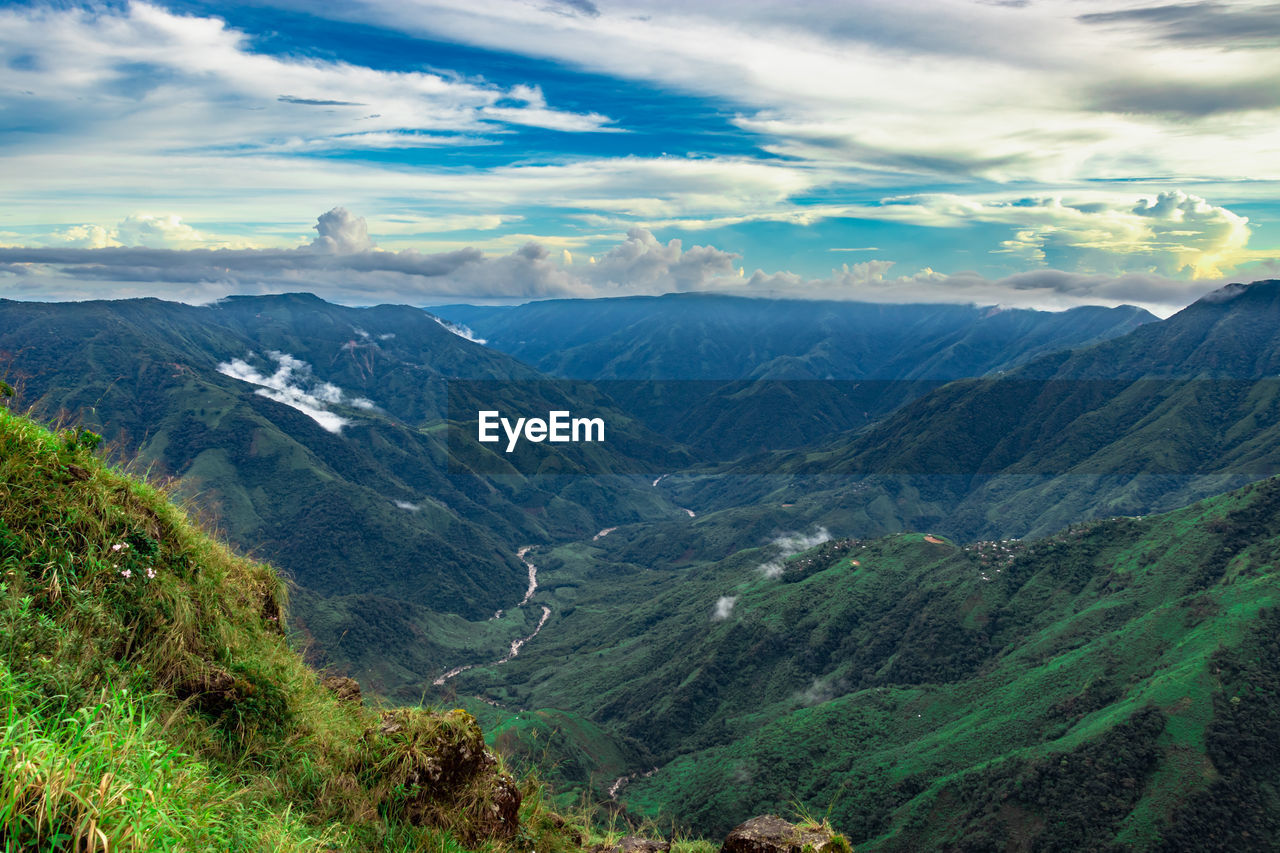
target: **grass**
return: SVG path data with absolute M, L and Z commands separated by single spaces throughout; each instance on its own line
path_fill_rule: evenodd
M 409 708 L 385 711 L 338 699 L 322 686 L 284 637 L 287 591 L 272 567 L 235 555 L 172 505 L 164 491 L 111 470 L 94 455 L 99 437 L 77 428 L 54 431 L 0 408 L 0 757 L 0 846 L 5 850 L 486 850 L 576 850 L 574 824 L 552 814 L 538 782 L 518 783 L 486 747 L 476 721 L 466 711 Z

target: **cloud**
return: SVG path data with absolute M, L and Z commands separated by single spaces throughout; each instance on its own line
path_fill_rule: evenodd
M 583 15 L 594 18 L 600 16 L 600 9 L 590 0 L 552 0 L 551 8 L 558 10 L 564 10 L 571 13 Z
M 139 213 L 128 216 L 114 226 L 108 227 L 95 224 L 80 224 L 56 230 L 44 236 L 42 243 L 51 246 L 93 249 L 127 246 L 158 248 L 185 249 L 209 246 L 213 241 L 182 221 L 178 215 L 156 215 Z
M 180 217 L 175 215 L 159 216 L 138 214 L 129 216 L 116 227 L 112 238 L 120 245 L 178 249 L 201 246 L 207 242 L 197 230 L 182 222 Z
M 55 231 L 45 238 L 45 242 L 70 248 L 76 248 L 97 249 L 121 245 L 117 240 L 113 230 L 97 225 L 86 224 L 73 226 Z
M 350 254 L 370 251 L 375 248 L 375 243 L 369 237 L 365 218 L 355 216 L 342 207 L 335 207 L 319 217 L 314 229 L 319 233 L 311 248 L 335 254 Z
M 437 316 L 431 315 L 433 319 L 443 327 L 452 333 L 469 341 L 482 345 L 487 343 L 486 339 L 478 338 L 470 328 L 463 324 L 451 322 Z
M 827 186 L 900 184 L 907 175 L 1037 181 L 1060 185 L 1136 174 L 1166 176 L 1172 180 L 1231 175 L 1236 180 L 1280 173 L 1280 153 L 1269 141 L 1280 107 L 1269 101 L 1280 66 L 1272 47 L 1279 27 L 1276 3 L 1204 2 L 1114 11 L 1114 3 L 920 0 L 911 4 L 739 3 L 731 7 L 635 0 L 621 13 L 566 15 L 565 4 L 493 4 L 480 7 L 462 0 L 427 0 L 412 4 L 358 0 L 322 12 L 411 33 L 560 62 L 595 73 L 702 96 L 733 107 L 738 125 L 754 134 L 765 150 L 822 173 Z M 1260 103 L 1271 115 L 1250 121 L 1186 123 L 1188 115 L 1201 115 L 1214 90 L 1227 95 L 1227 104 Z M 1109 86 L 1156 93 L 1167 102 L 1158 113 L 1118 111 L 1098 97 Z
M 1017 256 L 1036 265 L 1049 265 L 1062 269 L 1119 275 L 1127 271 L 1155 272 L 1168 276 L 1187 274 L 1202 278 L 1216 278 L 1244 263 L 1273 257 L 1276 252 L 1253 252 L 1246 249 L 1251 233 L 1248 218 L 1194 195 L 1175 189 L 1140 198 L 1118 193 L 985 199 L 943 194 L 893 197 L 872 208 L 844 211 L 851 215 L 930 227 L 960 227 L 980 223 L 1006 224 L 1015 231 L 996 251 Z
M 1273 49 L 1280 36 L 1280 4 L 1266 3 L 1254 6 L 1224 3 L 1215 1 L 1150 6 L 1080 15 L 1078 19 L 1086 24 L 1127 28 L 1146 37 L 1174 42 L 1211 44 L 1239 48 L 1260 48 Z
M 874 258 L 834 269 L 827 277 L 808 277 L 787 271 L 742 275 L 737 255 L 708 246 L 684 247 L 678 238 L 663 243 L 645 229 L 632 229 L 624 240 L 586 263 L 572 263 L 533 240 L 504 255 L 487 255 L 474 248 L 435 253 L 377 248 L 363 219 L 339 207 L 320 216 L 314 241 L 292 249 L 176 249 L 118 246 L 120 230 L 77 225 L 51 236 L 46 247 L 0 247 L 0 268 L 8 278 L 11 298 L 48 299 L 115 298 L 150 295 L 204 303 L 234 293 L 265 293 L 304 290 L 347 304 L 402 302 L 420 304 L 459 299 L 516 299 L 647 294 L 699 290 L 774 298 L 812 298 L 885 302 L 940 302 L 1059 309 L 1084 304 L 1136 304 L 1163 316 L 1184 306 L 1224 279 L 1211 274 L 1250 259 L 1265 261 L 1269 254 L 1247 250 L 1247 219 L 1194 196 L 1176 192 L 1124 202 L 1112 197 L 1068 203 L 1058 199 L 977 200 L 935 195 L 900 199 L 876 208 L 878 215 L 954 228 L 973 221 L 1009 224 L 1012 236 L 998 249 L 1041 266 L 1054 261 L 1081 269 L 1042 268 L 993 279 L 969 271 L 946 275 L 927 268 L 893 278 L 893 262 Z M 1198 281 L 1174 277 L 1178 271 L 1206 276 Z M 181 224 L 176 216 L 153 221 Z M 466 338 L 470 330 L 450 329 Z
M 35 145 L 77 149 L 87 138 L 95 141 L 93 158 L 130 151 L 170 156 L 177 152 L 225 148 L 230 154 L 269 149 L 287 140 L 338 140 L 345 136 L 370 133 L 489 132 L 504 124 L 554 126 L 565 131 L 603 129 L 610 120 L 600 114 L 564 112 L 526 98 L 528 87 L 514 89 L 447 74 L 387 71 L 336 61 L 257 52 L 248 35 L 215 17 L 176 14 L 153 4 L 134 2 L 121 7 L 64 8 L 35 6 L 0 9 L 0 60 L 6 61 L 6 87 L 0 103 L 24 114 L 24 133 Z
M 768 546 L 778 551 L 773 558 L 760 565 L 758 569 L 766 578 L 773 579 L 780 578 L 785 571 L 785 561 L 793 556 L 832 539 L 831 535 L 825 527 L 820 527 L 812 534 L 787 533 L 777 537 L 770 542 Z
M 664 245 L 645 229 L 635 228 L 628 231 L 625 241 L 609 250 L 582 274 L 598 289 L 647 292 L 689 291 L 703 289 L 719 278 L 737 276 L 734 263 L 740 256 L 708 246 L 694 246 L 685 251 L 679 239 L 673 239 Z
M 269 351 L 266 356 L 275 363 L 275 370 L 269 374 L 261 372 L 244 359 L 232 359 L 217 366 L 219 373 L 261 387 L 255 393 L 297 409 L 310 417 L 327 431 L 337 434 L 352 421 L 329 410 L 332 405 L 346 405 L 364 409 L 373 408 L 373 403 L 365 398 L 351 398 L 336 385 L 316 379 L 309 364 L 286 353 Z M 251 352 L 248 358 L 255 358 Z
M 721 596 L 716 601 L 711 618 L 714 621 L 723 621 L 729 619 L 732 615 L 738 596 Z
M 1153 81 L 1112 81 L 1110 85 L 1101 82 L 1089 92 L 1090 100 L 1098 109 L 1128 114 L 1148 114 L 1160 116 L 1202 118 L 1246 111 L 1270 111 L 1280 107 L 1280 91 L 1274 76 L 1264 74 L 1236 80 L 1172 79 Z
M 624 240 L 592 263 L 569 266 L 538 242 L 527 242 L 509 254 L 493 257 L 473 248 L 430 254 L 408 249 L 396 251 L 379 250 L 368 234 L 366 220 L 339 206 L 320 216 L 315 227 L 319 234 L 310 244 L 292 249 L 168 249 L 118 245 L 122 231 L 99 232 L 82 225 L 57 246 L 0 248 L 0 263 L 25 264 L 33 285 L 53 284 L 54 278 L 88 281 L 206 285 L 204 301 L 232 293 L 307 289 L 323 296 L 349 301 L 423 301 L 441 297 L 492 298 L 649 294 L 709 288 L 725 278 L 737 282 L 736 255 L 703 245 L 684 249 L 678 238 L 662 243 L 645 229 L 632 229 Z M 148 217 L 146 223 L 166 239 L 186 228 L 175 216 L 162 221 Z M 88 244 L 104 239 L 111 241 L 107 248 L 77 248 L 74 239 Z M 449 329 L 474 341 L 468 330 Z M 74 298 L 74 291 L 63 290 L 62 298 Z
M 806 706 L 812 706 L 825 703 L 845 693 L 848 688 L 848 683 L 844 678 L 824 681 L 816 677 L 807 688 L 795 697 L 797 702 Z

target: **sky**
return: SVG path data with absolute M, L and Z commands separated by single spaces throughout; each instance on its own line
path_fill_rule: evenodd
M 232 293 L 307 291 L 347 304 L 485 302 L 702 290 L 774 297 L 996 304 L 1058 309 L 1080 304 L 1137 304 L 1165 316 L 1224 283 L 1280 276 L 1280 2 L 1100 0 L 907 0 L 828 2 L 613 0 L 279 0 L 239 5 L 198 3 L 0 3 L 0 298 L 51 300 L 153 296 L 201 303 Z

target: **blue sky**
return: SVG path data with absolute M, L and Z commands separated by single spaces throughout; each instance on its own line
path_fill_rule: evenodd
M 1247 2 L 1146 3 L 1129 0 L 900 0 L 896 2 L 795 3 L 572 0 L 350 0 L 321 6 L 290 1 L 245 4 L 0 4 L 0 295 L 33 300 L 148 295 L 197 301 L 232 293 L 307 289 L 340 301 L 428 303 L 705 290 L 804 297 L 1062 306 L 1130 302 L 1167 314 L 1223 282 L 1275 276 L 1280 244 L 1280 4 Z

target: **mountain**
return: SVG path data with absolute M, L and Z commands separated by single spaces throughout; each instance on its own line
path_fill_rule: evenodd
M 478 642 L 462 636 L 466 619 L 481 622 L 499 650 L 525 628 L 518 617 L 487 625 L 488 616 L 517 602 L 527 586 L 527 571 L 514 552 L 522 545 L 587 535 L 619 517 L 636 520 L 681 514 L 641 479 L 523 476 L 500 459 L 492 467 L 503 475 L 486 477 L 466 465 L 492 452 L 475 444 L 455 445 L 457 428 L 446 420 L 449 389 L 474 387 L 456 379 L 502 380 L 500 397 L 528 411 L 601 409 L 609 404 L 589 389 L 542 381 L 544 377 L 511 358 L 461 338 L 418 309 L 399 305 L 359 309 L 331 305 L 305 293 L 268 297 L 238 297 L 200 308 L 152 300 L 47 304 L 0 301 L 0 352 L 4 373 L 39 414 L 63 414 L 106 436 L 118 456 L 157 476 L 178 477 L 180 493 L 215 520 L 234 544 L 274 561 L 298 583 L 299 626 L 312 642 L 315 661 L 339 663 L 372 684 L 414 681 Z M 606 409 L 613 432 L 607 455 L 591 470 L 606 471 L 612 462 L 634 471 L 671 455 L 664 441 L 630 425 L 627 416 Z M 549 470 L 573 471 L 572 458 L 551 450 Z
M 1146 324 L 1127 335 L 1089 347 L 1045 356 L 1000 376 L 952 383 L 912 402 L 872 426 L 773 461 L 775 472 L 896 479 L 916 490 L 919 514 L 903 518 L 907 525 L 939 527 L 959 537 L 1042 534 L 1075 520 L 1108 513 L 1139 514 L 1174 507 L 1280 470 L 1280 280 L 1224 287 L 1162 322 Z
M 695 293 L 648 297 L 546 301 L 511 307 L 442 306 L 431 310 L 452 321 L 468 326 L 489 344 L 553 375 L 590 380 L 620 406 L 651 429 L 695 451 L 702 462 L 726 462 L 737 456 L 815 443 L 833 433 L 858 428 L 947 381 L 1007 369 L 1044 353 L 1114 337 L 1156 318 L 1139 308 L 1082 307 L 1058 313 L 955 305 L 898 305 L 802 300 L 768 300 Z
M 1280 480 L 1270 479 L 1165 515 L 1082 523 L 1035 542 L 1007 540 L 961 544 L 927 533 L 825 541 L 787 557 L 808 542 L 778 543 L 664 564 L 645 559 L 672 531 L 626 526 L 594 541 L 545 548 L 534 554 L 553 614 L 547 629 L 515 661 L 459 675 L 456 689 L 508 708 L 558 708 L 585 721 L 564 723 L 561 735 L 585 752 L 630 751 L 629 780 L 590 779 L 598 792 L 612 786 L 628 810 L 713 835 L 751 814 L 795 801 L 812 813 L 825 813 L 859 850 L 986 849 L 1267 849 L 1280 843 L 1280 759 L 1280 657 L 1275 652 L 1280 619 Z M 495 723 L 503 712 L 486 705 Z
M 1118 308 L 1084 307 L 1058 312 L 952 305 L 901 305 L 809 300 L 756 299 L 700 293 L 646 297 L 541 301 L 518 306 L 438 306 L 430 310 L 447 320 L 467 326 L 490 345 L 553 375 L 585 379 L 733 380 L 738 379 L 951 379 L 980 375 L 1027 361 L 1035 356 L 1116 336 L 1156 318 L 1132 305 Z

